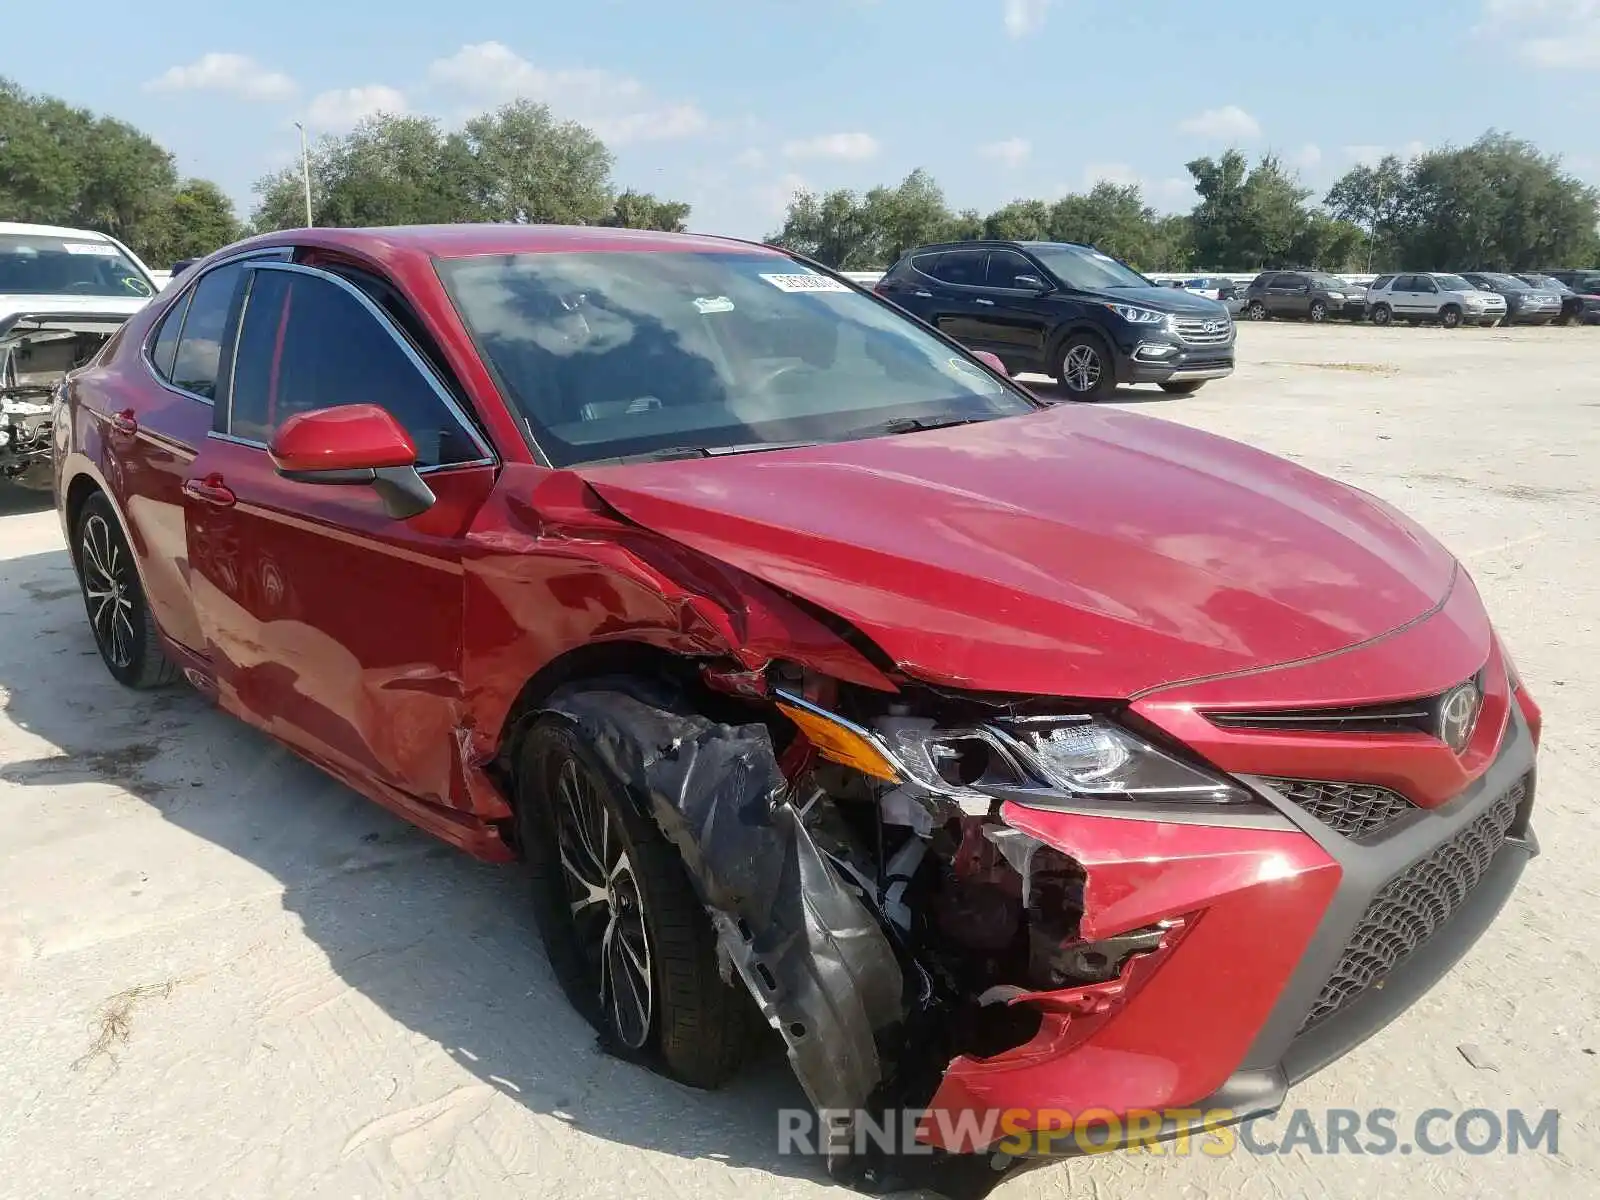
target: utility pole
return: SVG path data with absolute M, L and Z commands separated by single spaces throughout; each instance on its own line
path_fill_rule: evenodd
M 1373 275 L 1373 249 L 1378 241 L 1378 214 L 1384 204 L 1384 181 L 1379 177 L 1378 186 L 1378 197 L 1373 203 L 1373 226 L 1366 231 L 1366 274 Z
M 312 207 L 311 182 L 310 178 L 306 131 L 303 123 L 296 120 L 295 125 L 300 134 L 302 175 L 304 193 L 305 215 L 305 224 L 308 229 L 314 225 Z

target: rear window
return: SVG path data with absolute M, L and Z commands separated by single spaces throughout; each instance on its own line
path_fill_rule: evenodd
M 111 241 L 54 235 L 0 234 L 0 294 L 140 298 L 148 298 L 156 293 L 155 283 Z
M 1036 410 L 1035 405 L 897 310 L 784 256 L 758 253 L 631 252 L 614 251 L 481 256 L 439 261 L 439 275 L 479 348 L 550 459 L 560 465 L 663 452 L 699 452 L 869 436 L 885 423 L 908 420 L 982 420 Z

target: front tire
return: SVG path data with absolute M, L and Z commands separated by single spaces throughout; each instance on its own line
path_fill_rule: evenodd
M 1246 312 L 1249 319 L 1253 321 L 1264 321 L 1269 317 L 1264 303 L 1258 300 L 1253 300 L 1247 305 Z
M 104 494 L 97 492 L 88 498 L 79 514 L 74 535 L 73 552 L 86 609 L 96 644 L 108 670 L 118 682 L 133 689 L 153 689 L 176 681 L 180 669 L 167 657 L 143 592 L 134 556 L 125 538 L 113 507 Z
M 1098 337 L 1089 333 L 1077 333 L 1068 337 L 1061 347 L 1057 359 L 1056 378 L 1074 401 L 1092 402 L 1106 398 L 1113 394 L 1116 385 L 1115 364 L 1108 346 Z
M 1371 318 L 1373 324 L 1381 327 L 1391 325 L 1393 318 L 1392 308 L 1385 304 L 1378 304 L 1372 309 Z
M 546 717 L 532 727 L 519 749 L 516 787 L 519 838 L 533 877 L 536 914 L 553 970 L 571 1003 L 594 1025 L 604 1041 L 622 1056 L 656 1060 L 668 1075 L 692 1087 L 717 1088 L 736 1072 L 750 1043 L 753 1005 L 747 994 L 722 980 L 713 931 L 675 849 L 631 801 L 627 786 L 603 765 L 581 734 L 562 719 Z
M 1328 311 L 1326 303 L 1321 300 L 1315 300 L 1311 305 L 1309 311 L 1309 318 L 1312 323 L 1322 323 L 1326 320 Z
M 1161 390 L 1170 394 L 1184 396 L 1194 394 L 1203 387 L 1206 381 L 1202 380 L 1170 382 L 1159 384 Z
M 1456 329 L 1462 324 L 1462 310 L 1452 304 L 1442 309 L 1439 316 L 1441 326 L 1446 329 Z

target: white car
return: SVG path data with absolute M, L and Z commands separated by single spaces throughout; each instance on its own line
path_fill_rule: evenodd
M 1507 305 L 1504 296 L 1478 289 L 1457 274 L 1431 272 L 1379 276 L 1365 294 L 1366 315 L 1376 325 L 1385 326 L 1396 320 L 1408 322 L 1435 321 L 1446 328 L 1455 328 L 1463 324 L 1495 325 L 1507 319 Z
M 59 378 L 89 360 L 120 323 L 144 306 L 160 289 L 150 270 L 123 243 L 98 232 L 42 225 L 0 222 L 0 481 L 43 487 L 48 481 L 50 396 Z

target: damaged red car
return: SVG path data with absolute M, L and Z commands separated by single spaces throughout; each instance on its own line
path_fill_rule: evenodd
M 270 233 L 197 263 L 57 393 L 53 415 L 57 501 L 96 642 L 113 677 L 135 688 L 187 681 L 362 793 L 471 854 L 526 868 L 554 971 L 612 1048 L 698 1086 L 725 1081 L 765 1021 L 819 1108 L 1013 1114 L 1198 1109 L 1270 1113 L 1293 1085 L 1371 1035 L 1430 987 L 1490 924 L 1531 856 L 1538 715 L 1460 562 L 1386 502 L 1245 445 L 1105 406 L 1044 404 L 984 359 L 834 274 L 770 247 L 714 238 L 593 229 L 453 227 Z M 982 1124 L 929 1120 L 918 1128 L 945 1151 L 982 1150 Z

